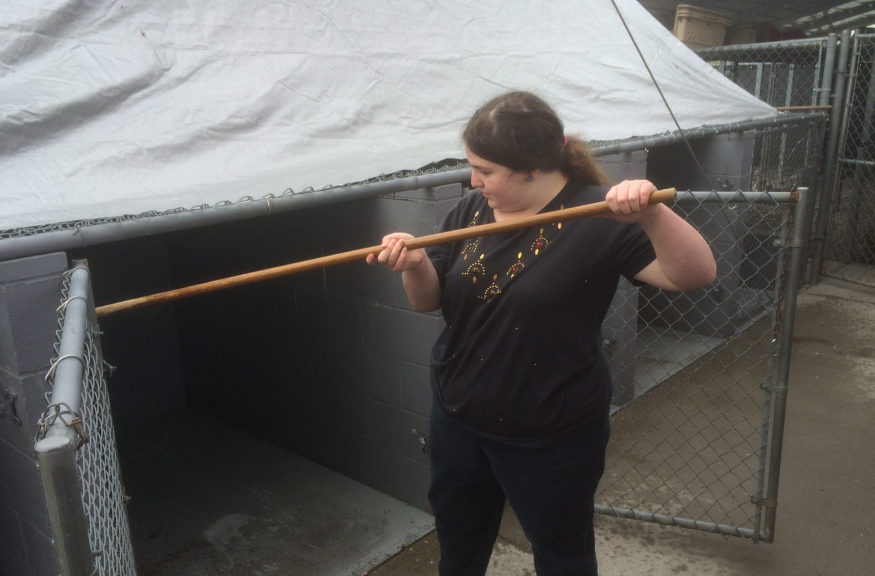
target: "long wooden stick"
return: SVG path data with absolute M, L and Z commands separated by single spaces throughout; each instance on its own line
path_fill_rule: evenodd
M 825 110 L 829 110 L 833 107 L 829 105 L 812 105 L 810 106 L 780 106 L 775 108 L 779 111 L 810 111 Z
M 378 255 L 383 247 L 377 245 L 251 272 L 101 306 L 96 308 L 96 315 L 100 317 L 157 303 L 170 301 L 292 274 L 349 262 L 363 260 L 370 254 Z M 464 228 L 405 240 L 408 249 L 416 249 L 535 226 L 584 217 L 600 216 L 609 213 L 610 209 L 605 201 L 482 225 Z M 655 191 L 650 199 L 650 203 L 662 203 L 674 200 L 676 196 L 676 190 L 671 188 Z

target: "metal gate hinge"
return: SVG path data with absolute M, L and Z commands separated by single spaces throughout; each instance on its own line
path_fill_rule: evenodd
M 758 496 L 752 496 L 750 500 L 754 504 L 763 506 L 767 508 L 773 509 L 777 509 L 777 500 Z
M 787 385 L 776 384 L 770 381 L 764 381 L 760 383 L 760 388 L 766 391 L 776 393 L 781 392 L 785 392 L 789 389 Z

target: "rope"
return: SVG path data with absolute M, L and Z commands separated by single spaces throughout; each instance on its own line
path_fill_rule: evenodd
M 708 181 L 708 177 L 691 146 L 684 131 L 681 127 L 658 82 L 653 73 L 615 1 L 611 0 L 617 14 L 636 50 L 650 77 L 677 129 L 680 134 L 687 149 L 700 172 L 706 182 Z

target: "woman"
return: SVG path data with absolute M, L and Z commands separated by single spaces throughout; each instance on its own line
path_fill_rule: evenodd
M 433 349 L 432 368 L 433 405 L 430 438 L 432 480 L 429 493 L 441 550 L 441 576 L 484 575 L 498 531 L 506 498 L 510 503 L 533 547 L 536 571 L 540 576 L 597 574 L 593 529 L 594 494 L 603 470 L 609 427 L 611 380 L 608 364 L 600 349 L 600 329 L 621 274 L 633 281 L 675 291 L 703 286 L 714 280 L 716 267 L 711 250 L 698 232 L 664 205 L 647 203 L 656 187 L 648 181 L 627 181 L 611 187 L 582 140 L 564 135 L 563 124 L 547 103 L 529 92 L 510 92 L 485 103 L 468 122 L 463 137 L 477 193 L 464 196 L 441 224 L 445 230 L 515 218 L 606 199 L 612 213 L 608 218 L 582 219 L 489 236 L 425 250 L 407 250 L 408 234 L 394 233 L 383 238 L 381 254 L 367 259 L 399 272 L 413 308 L 427 312 L 441 308 L 446 324 Z

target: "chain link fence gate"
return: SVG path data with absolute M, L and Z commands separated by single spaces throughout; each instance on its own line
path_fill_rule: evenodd
M 48 406 L 41 418 L 35 445 L 46 495 L 60 573 L 64 576 L 137 576 L 121 477 L 114 429 L 105 375 L 106 365 L 103 360 L 91 293 L 89 269 L 81 262 L 65 275 L 60 305 L 55 348 L 57 354 L 45 379 L 52 387 L 47 399 Z
M 637 399 L 614 411 L 606 472 L 597 495 L 598 513 L 769 541 L 775 527 L 764 523 L 768 507 L 776 503 L 778 470 L 781 438 L 784 417 L 775 417 L 787 383 L 779 383 L 780 367 L 789 361 L 789 350 L 782 354 L 786 324 L 793 314 L 785 292 L 796 289 L 801 269 L 797 264 L 794 277 L 788 274 L 792 225 L 804 231 L 806 203 L 795 201 L 792 192 L 742 193 L 687 192 L 679 195 L 678 206 L 693 221 L 705 219 L 698 227 L 717 231 L 709 238 L 718 253 L 718 286 L 675 296 L 644 287 L 639 290 L 637 338 L 624 346 L 633 350 L 634 382 Z
M 699 229 L 713 247 L 718 265 L 718 281 L 710 287 L 681 294 L 668 294 L 649 287 L 621 287 L 604 326 L 605 347 L 615 373 L 615 402 L 606 471 L 596 497 L 597 513 L 767 541 L 773 540 L 795 296 L 804 270 L 813 194 L 806 188 L 799 194 L 785 191 L 816 181 L 826 116 L 816 112 L 779 126 L 755 127 L 750 192 L 680 192 L 674 209 Z M 634 391 L 618 399 L 616 389 Z

